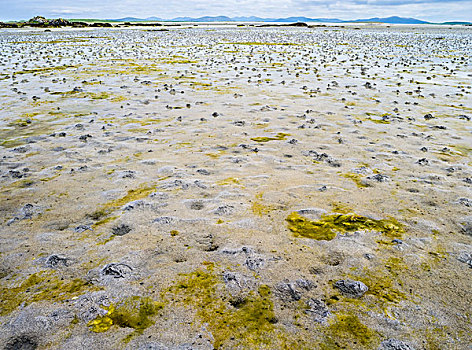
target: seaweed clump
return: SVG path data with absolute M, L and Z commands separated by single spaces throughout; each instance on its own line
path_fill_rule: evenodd
M 300 215 L 296 212 L 292 212 L 286 219 L 289 230 L 293 232 L 296 237 L 302 237 L 320 240 L 331 240 L 335 238 L 338 233 L 352 232 L 362 230 L 382 232 L 385 236 L 392 238 L 400 238 L 404 231 L 400 223 L 393 219 L 385 220 L 377 220 L 355 214 L 342 214 L 322 215 L 320 220 L 313 221 Z
M 148 297 L 133 296 L 124 300 L 123 302 L 116 306 L 112 304 L 106 308 L 108 311 L 106 315 L 97 317 L 96 319 L 90 321 L 88 325 L 93 332 L 100 333 L 108 331 L 113 325 L 116 325 L 123 328 L 131 328 L 135 331 L 125 338 L 125 342 L 127 342 L 135 335 L 143 334 L 143 331 L 151 326 L 156 322 L 151 319 L 151 317 L 156 315 L 163 308 L 163 304 L 155 301 Z

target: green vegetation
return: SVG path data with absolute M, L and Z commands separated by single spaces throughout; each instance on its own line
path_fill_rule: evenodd
M 291 136 L 289 134 L 285 133 L 277 133 L 277 135 L 273 137 L 257 137 L 251 138 L 251 140 L 257 142 L 262 143 L 275 140 L 285 140 L 287 136 Z
M 142 185 L 135 189 L 129 190 L 126 195 L 120 198 L 111 201 L 105 204 L 99 209 L 89 215 L 93 220 L 100 220 L 107 216 L 127 203 L 133 201 L 141 199 L 146 197 L 150 194 L 155 191 L 155 186 Z
M 213 264 L 208 264 L 206 270 L 201 269 L 185 275 L 167 291 L 172 295 L 173 302 L 183 303 L 192 307 L 201 323 L 205 324 L 208 329 L 214 337 L 213 345 L 216 349 L 223 348 L 269 348 L 286 349 L 293 348 L 286 336 L 275 326 L 276 319 L 271 298 L 271 292 L 268 286 L 261 285 L 257 292 L 251 292 L 244 298 L 231 303 L 227 301 L 228 296 L 221 297 L 219 289 L 220 280 L 213 272 Z
M 133 336 L 144 333 L 142 332 L 156 322 L 149 318 L 155 315 L 164 307 L 163 303 L 159 303 L 154 301 L 148 297 L 132 296 L 115 306 L 113 304 L 106 308 L 108 311 L 106 315 L 97 317 L 97 318 L 89 322 L 88 325 L 93 332 L 99 333 L 108 331 L 113 325 L 116 325 L 123 328 L 131 328 L 135 331 L 124 339 L 125 342 L 129 342 Z
M 261 216 L 266 215 L 277 208 L 274 206 L 266 205 L 262 203 L 262 199 L 263 195 L 264 194 L 260 193 L 258 194 L 257 194 L 255 199 L 252 203 L 251 207 L 251 211 L 256 215 Z
M 75 68 L 80 67 L 77 65 L 62 65 L 64 66 L 48 67 L 40 68 L 17 71 L 12 74 L 17 75 L 24 74 L 37 73 L 45 73 L 60 70 L 58 71 L 63 70 L 71 68 Z
M 321 219 L 317 221 L 313 221 L 301 216 L 296 212 L 292 212 L 287 218 L 288 226 L 289 230 L 293 232 L 296 237 L 301 237 L 310 238 L 318 240 L 331 240 L 336 237 L 336 233 L 341 233 L 352 232 L 361 230 L 382 232 L 381 233 L 390 238 L 400 238 L 404 231 L 400 223 L 393 219 L 385 220 L 377 220 L 354 214 L 344 214 L 322 215 Z
M 359 174 L 351 173 L 347 173 L 342 175 L 344 177 L 350 179 L 356 184 L 358 188 L 364 188 L 369 187 L 369 185 L 362 182 L 361 177 Z
M 86 293 L 84 292 L 101 290 L 101 288 L 92 285 L 88 282 L 82 279 L 66 279 L 55 276 L 53 272 L 43 271 L 31 275 L 17 287 L 6 287 L 2 285 L 0 288 L 0 294 L 2 297 L 0 301 L 0 316 L 7 315 L 21 305 L 27 305 L 35 302 L 46 301 L 54 302 L 63 301 Z
M 348 314 L 338 314 L 334 320 L 325 331 L 325 343 L 321 344 L 321 349 L 340 349 L 353 348 L 351 344 L 359 344 L 366 348 L 371 348 L 370 346 L 378 337 L 376 333 L 361 322 L 357 316 Z

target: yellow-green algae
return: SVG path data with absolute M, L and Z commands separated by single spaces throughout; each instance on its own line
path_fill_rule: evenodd
M 275 206 L 266 205 L 262 203 L 263 195 L 264 194 L 261 193 L 257 194 L 255 199 L 252 203 L 251 207 L 251 211 L 256 215 L 261 216 L 269 214 L 272 211 L 276 210 Z
M 151 193 L 155 191 L 155 186 L 149 186 L 144 184 L 135 189 L 128 190 L 127 194 L 120 198 L 111 201 L 105 204 L 99 209 L 93 213 L 88 216 L 95 220 L 99 220 L 115 211 L 127 203 L 144 198 L 151 194 Z
M 290 339 L 275 325 L 276 319 L 271 298 L 271 292 L 269 286 L 261 285 L 257 292 L 252 291 L 243 299 L 230 303 L 231 297 L 226 293 L 222 295 L 219 289 L 221 281 L 213 272 L 214 267 L 210 262 L 206 270 L 200 269 L 191 273 L 182 275 L 182 279 L 169 289 L 168 293 L 172 294 L 173 303 L 182 303 L 192 306 L 198 320 L 205 325 L 214 338 L 213 343 L 214 348 L 275 348 L 280 349 L 303 348 L 303 343 L 299 344 L 296 339 Z
M 359 174 L 351 173 L 347 173 L 342 175 L 344 177 L 350 179 L 356 184 L 358 188 L 362 188 L 369 187 L 369 185 L 365 183 L 362 182 L 362 179 L 360 175 Z
M 262 143 L 271 141 L 276 140 L 285 140 L 287 136 L 291 135 L 290 134 L 284 133 L 277 133 L 276 136 L 272 137 L 257 137 L 251 138 L 251 140 L 257 142 Z
M 384 261 L 383 267 L 378 267 L 374 269 L 365 268 L 361 275 L 349 276 L 362 282 L 367 285 L 369 289 L 366 293 L 375 296 L 377 300 L 384 304 L 387 303 L 393 303 L 395 304 L 407 298 L 406 294 L 401 291 L 396 285 L 402 287 L 403 283 L 399 276 L 400 273 L 408 272 L 408 267 L 404 262 L 402 258 L 396 257 L 390 257 Z
M 404 231 L 402 225 L 392 218 L 388 220 L 377 220 L 355 214 L 335 214 L 329 215 L 325 214 L 321 216 L 321 220 L 313 221 L 300 215 L 296 212 L 292 212 L 286 219 L 290 231 L 297 237 L 301 237 L 310 238 L 318 240 L 331 240 L 335 238 L 338 233 L 352 232 L 362 230 L 382 232 L 381 233 L 390 238 L 400 238 Z
M 63 301 L 86 293 L 84 292 L 101 290 L 101 288 L 97 287 L 82 279 L 77 278 L 73 279 L 65 279 L 55 276 L 53 272 L 46 271 L 32 274 L 17 287 L 7 287 L 3 285 L 0 288 L 0 293 L 1 297 L 0 304 L 0 316 L 7 315 L 21 305 L 27 305 L 34 302 L 47 301 L 52 302 Z
M 90 330 L 97 333 L 106 332 L 114 325 L 124 328 L 131 328 L 135 331 L 123 340 L 126 342 L 130 341 L 132 337 L 143 333 L 143 331 L 151 326 L 156 322 L 150 318 L 156 315 L 164 307 L 163 303 L 157 302 L 148 297 L 133 296 L 128 298 L 127 298 L 116 306 L 112 304 L 106 308 L 107 314 L 103 316 L 100 316 L 88 323 Z
M 319 348 L 329 350 L 330 349 L 363 348 L 371 348 L 370 345 L 377 340 L 378 336 L 375 332 L 361 322 L 356 315 L 348 314 L 338 314 L 325 331 L 325 341 Z

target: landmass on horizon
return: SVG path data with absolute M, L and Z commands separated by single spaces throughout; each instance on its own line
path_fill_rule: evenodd
M 335 18 L 321 18 L 297 17 L 270 18 L 251 16 L 236 17 L 218 16 L 186 17 L 177 17 L 170 19 L 166 19 L 152 16 L 146 18 L 126 17 L 115 19 L 68 19 L 64 20 L 73 23 L 78 21 L 87 22 L 197 22 L 201 23 L 224 22 L 257 22 L 288 23 L 296 23 L 300 22 L 307 23 L 313 22 L 320 23 L 373 23 L 396 24 L 433 24 L 456 25 L 472 25 L 472 22 L 459 21 L 431 22 L 421 20 L 414 18 L 409 18 L 396 16 L 384 17 L 377 17 L 362 19 L 343 20 Z M 37 23 L 41 24 L 48 23 L 53 24 L 53 26 L 62 26 L 66 25 L 62 18 L 51 20 L 47 20 L 45 17 L 37 16 L 27 21 L 26 20 L 10 21 L 6 23 Z

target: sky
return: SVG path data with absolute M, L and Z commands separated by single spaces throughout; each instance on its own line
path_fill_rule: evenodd
M 239 0 L 235 1 L 215 0 L 80 0 L 0 0 L 0 21 L 27 19 L 40 15 L 50 18 L 89 18 L 110 19 L 126 17 L 148 18 L 152 16 L 167 19 L 183 16 L 194 17 L 221 15 L 231 17 L 237 16 L 282 17 L 301 16 L 315 18 L 338 18 L 343 20 L 393 16 L 410 17 L 433 22 L 456 21 L 472 21 L 472 0 L 337 0 Z

